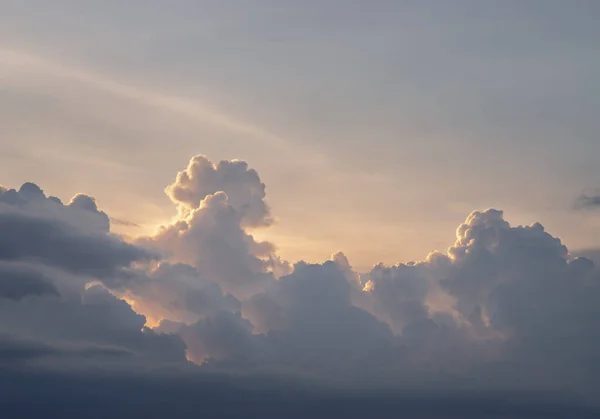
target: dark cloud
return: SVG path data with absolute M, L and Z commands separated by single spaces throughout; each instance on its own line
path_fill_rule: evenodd
M 107 277 L 115 274 L 118 269 L 127 267 L 134 262 L 152 259 L 155 255 L 139 247 L 124 242 L 115 236 L 108 234 L 81 231 L 72 226 L 50 218 L 41 218 L 17 212 L 2 212 L 0 216 L 0 260 L 9 261 L 21 261 L 28 260 L 62 268 L 71 272 L 102 277 Z
M 10 264 L 0 263 L 0 298 L 6 298 L 15 300 L 19 300 L 28 296 L 54 295 L 58 295 L 57 289 L 44 275 L 32 268 L 24 266 Z
M 574 256 L 585 258 L 590 260 L 593 261 L 596 266 L 600 266 L 600 249 L 595 248 L 592 248 L 588 249 L 584 249 L 576 250 L 572 252 Z
M 51 346 L 34 340 L 20 339 L 7 334 L 0 335 L 0 366 L 7 364 L 9 365 L 20 360 L 24 360 L 57 354 L 59 352 Z
M 91 365 L 121 369 L 137 365 L 147 365 L 171 363 L 186 364 L 185 345 L 180 338 L 169 334 L 160 334 L 146 327 L 146 317 L 132 310 L 131 306 L 99 285 L 92 286 L 91 281 L 100 279 L 107 286 L 122 286 L 122 282 L 142 277 L 132 265 L 149 262 L 156 254 L 124 241 L 119 237 L 110 233 L 108 215 L 99 211 L 94 198 L 78 193 L 66 206 L 56 197 L 47 198 L 41 189 L 33 183 L 26 183 L 19 190 L 0 188 L 0 319 L 0 333 L 3 337 L 0 343 L 0 364 L 24 363 L 29 366 L 73 369 Z M 114 355 L 118 355 L 126 360 L 116 360 Z
M 98 208 L 94 198 L 84 194 L 76 194 L 66 206 L 57 197 L 47 197 L 38 185 L 31 183 L 26 183 L 18 190 L 0 187 L 0 261 L 17 261 L 59 268 L 74 274 L 99 277 L 106 281 L 117 282 L 129 276 L 126 271 L 133 263 L 146 261 L 156 258 L 157 254 L 125 242 L 119 237 L 110 233 L 110 222 L 108 216 Z
M 34 359 L 47 357 L 70 358 L 82 357 L 86 358 L 99 357 L 127 356 L 132 354 L 128 351 L 118 347 L 82 345 L 68 346 L 58 346 L 33 339 L 25 339 L 6 334 L 0 335 L 0 367 L 4 367 L 15 366 L 15 363 L 28 361 Z
M 257 353 L 261 338 L 252 334 L 253 325 L 247 320 L 243 319 L 239 313 L 220 312 L 215 315 L 201 320 L 189 326 L 185 325 L 180 328 L 177 333 L 185 341 L 188 348 L 188 358 L 199 364 L 208 361 L 226 361 L 230 365 L 234 363 L 251 362 L 262 354 Z
M 21 214 L 44 218 L 50 218 L 75 227 L 80 230 L 107 233 L 110 229 L 110 221 L 107 214 L 98 209 L 94 198 L 83 194 L 76 194 L 68 204 L 64 205 L 60 199 L 52 196 L 47 197 L 39 186 L 33 183 L 24 183 L 19 190 L 5 188 L 0 185 L 0 212 L 9 211 L 17 211 Z
M 590 195 L 583 194 L 576 199 L 574 204 L 576 209 L 595 209 L 600 208 L 600 194 Z
M 144 327 L 146 320 L 144 316 L 134 312 L 126 302 L 115 297 L 101 286 L 92 286 L 80 294 L 67 294 L 59 296 L 42 296 L 20 301 L 6 300 L 0 307 L 0 333 L 11 334 L 16 338 L 44 343 L 46 349 L 52 348 L 55 353 L 61 348 L 63 353 L 80 353 L 75 348 L 90 346 L 98 348 L 113 348 L 109 351 L 128 353 L 134 357 L 136 362 L 177 363 L 185 363 L 185 346 L 181 339 L 172 335 L 159 333 Z M 130 359 L 129 363 L 134 364 L 134 360 Z M 102 355 L 100 351 L 95 355 Z

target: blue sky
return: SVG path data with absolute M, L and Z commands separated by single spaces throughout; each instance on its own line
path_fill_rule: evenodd
M 320 260 L 342 248 L 361 269 L 380 261 L 388 263 L 423 258 L 431 249 L 446 249 L 457 225 L 472 209 L 501 208 L 513 224 L 540 221 L 573 248 L 595 247 L 600 229 L 600 214 L 572 210 L 572 202 L 582 193 L 600 187 L 598 104 L 600 96 L 599 2 L 591 1 L 276 1 L 0 1 L 0 118 L 3 152 L 0 156 L 0 182 L 13 188 L 32 178 L 65 199 L 80 191 L 94 195 L 110 215 L 141 224 L 140 228 L 123 228 L 126 234 L 137 235 L 174 215 L 163 189 L 194 154 L 205 154 L 213 160 L 239 158 L 250 162 L 267 186 L 267 198 L 278 221 L 270 230 L 255 233 L 276 242 L 287 259 Z

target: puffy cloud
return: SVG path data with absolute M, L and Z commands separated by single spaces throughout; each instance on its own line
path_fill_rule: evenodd
M 600 314 L 600 273 L 591 260 L 583 258 L 572 258 L 559 239 L 552 236 L 538 223 L 527 226 L 511 227 L 503 218 L 501 211 L 489 210 L 471 214 L 458 230 L 456 244 L 448 250 L 453 263 L 441 285 L 456 299 L 456 307 L 480 337 L 494 336 L 501 341 L 501 359 L 506 363 L 504 373 L 506 379 L 520 377 L 534 386 L 559 375 L 563 377 L 560 384 L 590 390 L 598 385 L 597 370 L 590 365 L 597 365 L 600 334 L 596 319 Z
M 82 231 L 106 233 L 110 231 L 110 220 L 106 213 L 99 210 L 93 197 L 82 194 L 76 194 L 66 206 L 60 199 L 52 196 L 47 197 L 38 185 L 29 182 L 22 185 L 19 190 L 5 188 L 0 185 L 0 212 L 12 212 L 17 211 L 21 214 L 28 215 L 38 218 L 49 218 L 72 226 Z
M 189 327 L 186 341 L 190 348 L 199 347 L 203 360 L 217 352 L 222 368 L 242 368 L 249 365 L 259 370 L 325 374 L 376 380 L 391 386 L 402 377 L 429 386 L 445 377 L 453 382 L 470 380 L 483 388 L 558 389 L 566 385 L 584 392 L 598 388 L 598 376 L 589 365 L 598 365 L 599 340 L 597 324 L 600 276 L 592 261 L 582 258 L 572 258 L 560 240 L 548 234 L 540 224 L 512 227 L 498 210 L 473 212 L 457 230 L 456 242 L 446 254 L 432 253 L 425 261 L 387 267 L 380 264 L 360 280 L 341 253 L 323 264 L 297 263 L 292 273 L 271 283 L 266 290 L 242 302 L 242 312 L 251 324 L 230 313 L 224 316 L 228 321 L 204 320 L 197 328 Z M 550 379 L 558 374 L 565 378 L 557 382 Z M 206 350 L 213 345 L 220 350 Z
M 422 261 L 377 266 L 360 276 L 341 252 L 321 264 L 298 262 L 291 268 L 278 259 L 274 245 L 255 240 L 249 229 L 270 225 L 272 219 L 260 177 L 242 161 L 213 163 L 198 155 L 166 190 L 178 209 L 177 218 L 148 237 L 140 237 L 134 245 L 109 232 L 109 219 L 89 196 L 79 194 L 66 206 L 31 183 L 16 190 L 0 189 L 0 361 L 18 360 L 31 365 L 85 365 L 83 358 L 121 367 L 135 359 L 143 365 L 186 364 L 185 356 L 202 366 L 202 371 L 283 374 L 293 380 L 308 376 L 337 384 L 423 390 L 457 388 L 472 390 L 558 391 L 595 398 L 600 387 L 600 329 L 600 272 L 592 260 L 572 256 L 559 238 L 551 236 L 540 223 L 511 227 L 501 210 L 474 211 L 457 229 L 455 243 L 445 252 L 433 252 Z M 103 285 L 83 286 L 94 279 Z
M 214 164 L 206 156 L 198 155 L 191 159 L 186 169 L 179 172 L 174 183 L 166 187 L 166 192 L 173 202 L 182 206 L 188 210 L 197 209 L 205 198 L 218 192 L 224 192 L 228 198 L 228 204 L 238 213 L 243 227 L 257 227 L 270 225 L 273 220 L 268 206 L 265 201 L 265 185 L 261 181 L 257 172 L 253 169 L 249 169 L 247 162 L 238 160 L 224 161 Z
M 156 235 L 147 239 L 141 239 L 140 243 L 153 245 L 165 252 L 170 252 L 174 260 L 192 265 L 198 269 L 200 273 L 212 281 L 217 283 L 227 292 L 239 298 L 244 298 L 263 289 L 274 278 L 271 269 L 274 259 L 270 256 L 273 249 L 268 243 L 259 243 L 240 226 L 239 214 L 228 203 L 227 196 L 221 192 L 204 198 L 199 208 L 192 210 L 188 216 L 168 226 L 163 226 Z
M 199 320 L 216 314 L 222 311 L 231 312 L 239 311 L 240 305 L 239 301 L 229 294 L 224 294 L 218 284 L 206 280 L 194 267 L 184 264 L 172 264 L 168 262 L 162 262 L 156 268 L 152 268 L 134 281 L 125 282 L 126 287 L 118 287 L 114 289 L 118 294 L 120 293 L 129 300 L 134 301 L 135 309 L 144 313 L 152 319 L 153 323 L 158 324 L 161 320 L 165 319 L 186 324 L 191 324 Z
M 257 329 L 265 333 L 265 339 L 255 342 L 254 347 L 260 347 L 262 352 L 252 360 L 256 364 L 264 363 L 264 368 L 310 372 L 327 371 L 348 367 L 351 362 L 355 362 L 370 355 L 370 351 L 389 343 L 393 336 L 387 325 L 379 321 L 371 314 L 353 305 L 351 299 L 352 289 L 359 284 L 349 281 L 347 266 L 339 265 L 340 254 L 334 259 L 321 264 L 310 264 L 303 262 L 296 264 L 292 273 L 272 283 L 265 293 L 259 294 L 244 302 L 242 311 Z
M 110 233 L 110 223 L 108 215 L 98 209 L 95 199 L 83 194 L 76 194 L 66 206 L 56 197 L 47 197 L 38 185 L 31 183 L 26 183 L 18 190 L 0 187 L 0 261 L 20 261 L 46 265 L 60 268 L 72 273 L 98 277 L 108 280 L 115 279 L 116 274 L 136 262 L 149 260 L 158 257 L 155 253 L 125 242 L 119 237 Z
M 457 300 L 456 306 L 463 315 L 468 316 L 476 309 L 483 308 L 495 327 L 500 327 L 500 315 L 497 298 L 502 290 L 523 284 L 538 289 L 531 289 L 532 294 L 529 298 L 541 300 L 558 285 L 554 280 L 564 280 L 568 286 L 576 287 L 577 279 L 573 267 L 582 261 L 571 264 L 568 259 L 568 251 L 561 241 L 547 233 L 541 224 L 537 223 L 527 226 L 511 227 L 504 219 L 501 211 L 489 210 L 484 212 L 474 211 L 457 230 L 457 240 L 448 252 L 453 261 L 452 266 L 442 284 Z
M 265 289 L 276 276 L 288 272 L 288 266 L 275 255 L 275 247 L 270 243 L 256 241 L 246 228 L 271 224 L 270 212 L 266 203 L 264 187 L 256 171 L 249 169 L 247 163 L 240 161 L 222 161 L 216 166 L 203 156 L 196 156 L 191 160 L 187 169 L 179 173 L 176 181 L 166 191 L 179 206 L 179 217 L 172 223 L 163 227 L 152 237 L 140 238 L 139 242 L 151 245 L 170 255 L 172 260 L 195 266 L 200 273 L 211 281 L 218 283 L 222 289 L 238 298 L 244 299 Z
M 145 327 L 146 317 L 133 311 L 128 303 L 119 299 L 100 286 L 86 287 L 87 282 L 100 280 L 108 286 L 117 286 L 138 276 L 136 264 L 145 263 L 157 257 L 155 253 L 128 243 L 110 232 L 108 215 L 98 209 L 94 198 L 79 193 L 66 206 L 56 197 L 47 198 L 41 188 L 32 183 L 26 183 L 19 190 L 0 188 L 0 319 L 0 332 L 4 337 L 0 345 L 0 364 L 15 359 L 38 365 L 73 367 L 87 365 L 118 363 L 120 368 L 138 363 L 185 363 L 185 344 L 176 336 L 159 334 Z M 122 355 L 128 360 L 114 361 L 114 355 Z
M 400 264 L 389 268 L 380 263 L 372 269 L 368 276 L 367 292 L 371 293 L 373 302 L 371 310 L 381 318 L 388 322 L 397 333 L 402 333 L 403 328 L 409 324 L 429 317 L 429 310 L 425 302 L 430 286 L 426 278 L 419 271 L 420 266 Z
M 208 361 L 228 361 L 229 365 L 233 362 L 247 366 L 246 361 L 256 359 L 260 337 L 252 334 L 253 326 L 249 321 L 242 318 L 239 312 L 233 313 L 222 311 L 213 316 L 205 318 L 191 325 L 182 325 L 177 334 L 182 337 L 188 348 L 188 358 L 197 363 Z
M 351 296 L 353 288 L 358 287 L 358 283 L 351 280 L 345 259 L 340 255 L 336 255 L 335 259 L 321 264 L 298 263 L 291 274 L 271 283 L 267 290 L 242 302 L 242 312 L 234 311 L 232 307 L 224 308 L 191 324 L 175 323 L 164 320 L 157 330 L 173 332 L 182 337 L 188 348 L 188 358 L 215 368 L 234 369 L 238 368 L 269 372 L 288 371 L 298 374 L 311 373 L 338 372 L 364 357 L 368 357 L 372 350 L 389 344 L 394 337 L 387 325 L 379 321 L 372 315 L 352 305 Z

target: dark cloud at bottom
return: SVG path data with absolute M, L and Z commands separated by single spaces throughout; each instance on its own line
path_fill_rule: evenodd
M 100 374 L 82 375 L 48 372 L 17 372 L 2 371 L 0 375 L 0 410 L 4 418 L 81 418 L 92 419 L 189 417 L 232 418 L 258 417 L 263 419 L 276 418 L 346 418 L 473 419 L 550 419 L 567 418 L 588 419 L 600 417 L 600 409 L 579 404 L 558 395 L 520 394 L 507 392 L 485 393 L 411 392 L 333 390 L 323 386 L 271 377 L 200 374 L 160 373 L 112 375 Z

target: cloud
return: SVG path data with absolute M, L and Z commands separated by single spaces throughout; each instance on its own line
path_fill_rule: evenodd
M 590 195 L 583 194 L 575 200 L 575 208 L 582 209 L 594 209 L 600 207 L 600 194 Z
M 591 259 L 574 257 L 559 238 L 553 236 L 539 223 L 513 227 L 496 208 L 472 212 L 457 229 L 454 244 L 444 252 L 433 252 L 421 261 L 377 266 L 360 275 L 341 251 L 322 263 L 296 262 L 292 267 L 278 258 L 275 245 L 255 240 L 250 229 L 269 226 L 273 219 L 259 175 L 243 161 L 213 163 L 198 155 L 166 190 L 173 202 L 176 217 L 153 234 L 129 243 L 110 232 L 110 219 L 90 196 L 79 194 L 66 205 L 56 198 L 48 198 L 36 184 L 0 191 L 0 319 L 0 361 L 63 371 L 89 370 L 93 365 L 104 371 L 171 366 L 189 368 L 188 359 L 199 365 L 188 373 L 194 376 L 218 375 L 281 376 L 295 384 L 307 379 L 340 389 L 352 388 L 445 393 L 449 389 L 490 394 L 506 391 L 556 393 L 596 401 L 600 384 L 600 359 L 600 271 Z
M 265 294 L 258 295 L 249 301 L 248 311 L 254 313 L 250 318 L 254 323 L 267 330 L 267 341 L 275 355 L 273 362 L 283 369 L 289 368 L 312 373 L 319 371 L 339 372 L 350 367 L 354 363 L 359 363 L 381 348 L 386 348 L 394 337 L 388 326 L 369 313 L 353 305 L 351 299 L 353 284 L 349 282 L 343 268 L 333 260 L 318 264 L 297 263 L 291 274 L 283 277 L 269 288 Z
M 107 279 L 115 277 L 118 272 L 137 262 L 155 259 L 157 255 L 140 247 L 125 242 L 117 236 L 110 233 L 110 221 L 108 216 L 97 208 L 94 198 L 83 194 L 76 194 L 66 206 L 57 197 L 46 197 L 41 188 L 34 183 L 26 183 L 18 190 L 0 187 L 0 261 L 26 261 L 60 268 L 72 273 L 93 276 Z
M 191 325 L 184 325 L 177 331 L 177 335 L 181 336 L 188 348 L 188 359 L 200 364 L 206 361 L 226 361 L 228 365 L 251 361 L 261 354 L 257 354 L 261 338 L 252 334 L 253 326 L 248 320 L 242 318 L 239 312 L 235 313 L 221 311 L 210 317 L 205 318 Z
M 593 261 L 596 266 L 600 265 L 600 249 L 596 248 L 587 248 L 589 249 L 584 249 L 576 250 L 572 252 L 574 256 L 585 258 Z
M 191 211 L 189 215 L 170 225 L 163 226 L 156 235 L 139 241 L 139 243 L 155 247 L 163 252 L 170 252 L 174 260 L 194 266 L 205 277 L 218 284 L 227 292 L 239 298 L 256 293 L 274 279 L 271 269 L 273 257 L 270 258 L 273 248 L 269 243 L 257 241 L 240 226 L 240 214 L 229 205 L 227 196 L 221 191 L 205 198 L 199 207 Z
M 19 190 L 5 188 L 0 185 L 0 212 L 17 212 L 21 214 L 45 219 L 49 218 L 62 222 L 80 230 L 91 232 L 106 233 L 110 231 L 110 221 L 106 213 L 99 211 L 94 198 L 83 194 L 76 194 L 67 205 L 63 204 L 59 198 L 51 196 L 47 197 L 39 186 L 33 183 L 28 182 L 23 184 Z
M 46 356 L 53 355 L 58 352 L 56 349 L 49 345 L 32 340 L 19 339 L 7 334 L 0 335 L 0 366 L 4 363 L 12 363 L 17 361 Z
M 17 362 L 24 362 L 40 358 L 66 358 L 81 357 L 86 358 L 99 357 L 131 356 L 131 352 L 125 350 L 120 348 L 105 346 L 80 345 L 71 347 L 67 346 L 62 347 L 53 345 L 33 339 L 24 339 L 6 334 L 0 335 L 0 366 L 8 366 L 13 365 Z
M 155 268 L 151 268 L 146 272 L 139 272 L 140 277 L 134 281 L 124 282 L 125 287 L 114 287 L 113 290 L 130 300 L 134 301 L 136 310 L 143 312 L 152 318 L 154 324 L 158 324 L 162 319 L 189 324 L 196 322 L 201 319 L 214 315 L 222 311 L 231 312 L 239 311 L 240 302 L 230 294 L 224 294 L 218 284 L 209 281 L 200 274 L 196 268 L 182 263 L 174 264 L 167 262 L 162 262 Z
M 160 334 L 144 327 L 145 317 L 134 312 L 126 302 L 115 297 L 102 287 L 93 285 L 81 294 L 70 294 L 30 297 L 19 301 L 7 300 L 0 306 L 0 311 L 3 321 L 0 325 L 0 333 L 10 334 L 20 339 L 37 341 L 44 347 L 62 348 L 66 351 L 77 352 L 74 348 L 83 346 L 110 347 L 115 351 L 126 353 L 140 360 L 153 360 L 158 363 L 171 362 L 185 362 L 185 344 L 176 336 Z M 133 363 L 133 358 L 127 361 Z M 65 359 L 65 362 L 73 360 Z
M 0 298 L 6 298 L 16 300 L 20 300 L 30 295 L 34 295 L 38 296 L 45 295 L 59 295 L 56 287 L 44 277 L 44 275 L 32 268 L 25 266 L 1 263 L 0 266 Z
M 155 247 L 163 252 L 169 253 L 174 260 L 194 266 L 207 279 L 218 284 L 223 290 L 239 299 L 248 297 L 261 291 L 280 274 L 288 272 L 288 266 L 276 256 L 274 246 L 268 242 L 259 242 L 248 232 L 247 227 L 268 226 L 272 221 L 269 208 L 265 201 L 265 188 L 256 171 L 249 169 L 247 163 L 241 161 L 223 162 L 215 165 L 203 156 L 195 156 L 190 162 L 187 169 L 179 173 L 176 181 L 165 190 L 179 209 L 178 218 L 170 224 L 162 226 L 153 237 L 140 238 L 139 243 Z
M 261 181 L 257 172 L 253 169 L 249 169 L 247 162 L 238 160 L 230 161 L 221 161 L 217 164 L 213 164 L 206 156 L 198 155 L 191 159 L 186 169 L 179 172 L 174 183 L 166 187 L 166 192 L 173 202 L 189 210 L 198 208 L 205 198 L 218 192 L 225 192 L 228 204 L 239 214 L 241 225 L 245 227 L 257 227 L 270 225 L 273 221 L 269 208 L 265 201 L 265 186 Z
M 415 385 L 432 386 L 441 381 L 449 383 L 470 383 L 466 387 L 556 390 L 567 386 L 585 394 L 594 394 L 599 383 L 595 369 L 600 341 L 596 325 L 600 300 L 599 273 L 591 260 L 571 257 L 559 239 L 550 235 L 539 223 L 513 227 L 504 219 L 501 210 L 474 211 L 457 230 L 456 243 L 445 253 L 433 253 L 424 261 L 387 267 L 381 264 L 358 280 L 345 258 L 339 254 L 323 264 L 296 263 L 291 274 L 272 282 L 264 291 L 241 301 L 241 311 L 244 317 L 221 313 L 185 330 L 189 352 L 198 347 L 201 360 L 217 358 L 210 366 L 227 370 L 282 371 L 292 374 L 373 381 L 390 386 L 409 380 Z M 551 378 L 559 374 L 566 378 L 556 381 Z
M 429 318 L 429 310 L 425 302 L 430 286 L 426 278 L 419 271 L 420 266 L 400 264 L 392 267 L 387 267 L 382 264 L 378 264 L 369 272 L 367 290 L 373 296 L 371 310 L 388 323 L 397 333 L 401 333 L 405 327 L 413 322 Z
M 188 347 L 188 355 L 196 362 L 208 363 L 208 367 L 228 370 L 235 369 L 275 373 L 284 371 L 299 375 L 338 373 L 355 362 L 360 363 L 363 357 L 369 357 L 374 350 L 388 347 L 394 337 L 388 326 L 370 314 L 351 304 L 351 289 L 358 284 L 350 284 L 344 267 L 332 260 L 321 264 L 297 263 L 292 273 L 272 283 L 266 291 L 243 301 L 241 312 L 222 311 L 191 325 L 174 326 L 176 333 L 182 336 Z M 168 329 L 174 331 L 172 323 Z
M 96 276 L 103 278 L 112 276 L 121 268 L 126 268 L 134 262 L 148 260 L 155 258 L 154 254 L 139 247 L 126 243 L 114 236 L 106 234 L 94 234 L 79 231 L 71 226 L 48 218 L 38 218 L 16 212 L 0 213 L 0 260 L 9 261 L 36 261 L 49 265 L 59 267 L 74 273 Z
M 109 217 L 98 208 L 93 197 L 78 193 L 66 206 L 58 198 L 46 196 L 40 187 L 32 183 L 25 183 L 19 190 L 0 188 L 0 333 L 3 337 L 0 353 L 0 365 L 18 359 L 26 363 L 51 367 L 59 365 L 69 369 L 86 365 L 116 365 L 120 368 L 140 364 L 185 363 L 185 343 L 176 336 L 157 333 L 145 327 L 146 318 L 132 310 L 129 304 L 117 298 L 101 285 L 91 286 L 92 281 L 101 281 L 106 286 L 117 286 L 138 277 L 136 264 L 146 264 L 157 257 L 155 253 L 125 242 L 122 238 L 110 233 Z M 113 359 L 115 355 L 124 355 L 127 361 Z

